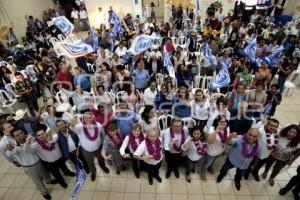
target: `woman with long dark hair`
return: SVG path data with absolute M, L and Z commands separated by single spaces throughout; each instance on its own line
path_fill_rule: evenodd
M 271 175 L 269 179 L 270 186 L 274 186 L 274 179 L 279 173 L 286 165 L 290 165 L 297 159 L 300 154 L 300 128 L 298 125 L 292 124 L 282 129 L 280 133 L 280 136 L 277 148 L 272 152 L 267 161 L 265 170 L 263 174 L 262 173 L 262 178 L 266 178 L 268 173 L 270 169 L 273 165 L 275 163 L 274 167 L 273 167 Z
M 154 106 L 150 105 L 146 105 L 144 108 L 143 112 L 141 114 L 141 119 L 139 123 L 141 125 L 143 133 L 144 132 L 146 132 L 152 129 L 157 129 L 157 123 L 156 110 Z

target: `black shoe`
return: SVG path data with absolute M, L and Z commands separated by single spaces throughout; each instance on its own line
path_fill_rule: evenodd
M 134 173 L 136 177 L 136 178 L 140 178 L 140 172 L 134 172 Z
M 125 166 L 121 166 L 121 170 L 124 171 L 127 169 Z
M 168 179 L 170 177 L 171 173 L 171 171 L 167 171 L 166 174 L 166 179 Z
M 299 191 L 298 191 L 294 189 L 293 188 L 292 192 L 295 200 L 299 200 L 300 199 L 299 195 Z
M 117 175 L 120 175 L 120 169 L 117 169 L 116 172 Z
M 52 180 L 48 183 L 46 184 L 57 184 L 58 182 L 58 181 L 54 179 Z
M 217 178 L 217 181 L 218 183 L 221 182 L 225 175 L 221 174 L 219 174 Z
M 51 200 L 52 198 L 49 193 L 46 194 L 42 196 L 47 200 Z
M 161 177 L 158 176 L 154 178 L 160 183 L 162 182 L 162 181 Z
M 259 182 L 260 180 L 259 176 L 257 175 L 259 174 L 253 173 L 252 172 L 253 178 L 254 176 L 255 181 Z
M 152 185 L 153 185 L 153 177 L 148 177 L 149 184 Z
M 69 172 L 65 174 L 66 176 L 75 177 L 77 175 L 75 173 L 70 171 L 71 172 Z
M 101 166 L 101 168 L 105 173 L 109 173 L 110 172 L 108 168 L 106 166 L 102 168 Z
M 289 191 L 284 188 L 282 188 L 283 189 L 280 189 L 279 193 L 280 195 L 284 195 Z
M 179 178 L 180 175 L 178 170 L 175 170 L 174 173 L 175 177 L 178 178 Z
M 235 181 L 235 185 L 237 190 L 239 191 L 241 187 L 241 185 L 239 181 Z
M 68 184 L 66 183 L 60 183 L 60 184 L 63 188 L 67 188 L 68 186 Z
M 92 174 L 91 177 L 91 181 L 95 181 L 96 177 L 96 174 Z

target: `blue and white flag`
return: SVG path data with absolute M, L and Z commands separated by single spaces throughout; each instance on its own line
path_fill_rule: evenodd
M 73 200 L 77 199 L 79 193 L 84 184 L 87 177 L 87 174 L 81 169 L 80 168 L 78 163 L 77 162 L 76 169 L 76 182 L 71 194 L 71 198 L 69 199 Z
M 200 12 L 200 4 L 199 0 L 196 0 L 196 11 L 199 12 Z M 198 13 L 197 14 L 198 16 Z
M 60 16 L 58 17 L 52 18 L 52 20 L 51 20 L 54 25 L 67 37 L 68 36 L 71 34 L 74 28 L 74 25 L 64 16 Z
M 114 11 L 115 10 L 110 10 L 109 13 L 108 23 L 111 24 L 113 24 L 113 28 L 110 35 L 113 37 L 115 37 L 119 34 L 117 33 L 121 33 L 122 29 L 122 23 L 117 15 Z
M 80 57 L 90 53 L 95 51 L 94 50 L 91 45 L 89 45 L 83 42 L 83 41 L 79 41 L 74 43 L 66 42 L 58 42 L 59 46 L 64 53 L 64 55 L 65 55 L 71 58 Z
M 139 54 L 149 49 L 154 43 L 156 38 L 154 36 L 144 35 L 140 35 L 135 38 L 132 43 L 131 46 L 128 51 L 135 55 L 138 54 Z
M 218 74 L 212 79 L 210 86 L 211 89 L 215 89 L 224 87 L 230 84 L 230 76 L 228 70 L 228 66 L 223 62 L 221 63 L 222 67 Z
M 269 57 L 271 66 L 272 66 L 278 62 L 282 53 L 283 48 L 282 44 L 281 46 L 277 47 L 274 51 Z
M 256 55 L 257 43 L 256 38 L 255 38 L 251 40 L 246 46 L 243 50 L 243 53 L 246 57 L 251 63 L 256 63 Z
M 215 68 L 217 65 L 217 60 L 215 56 L 213 54 L 212 56 L 211 50 L 207 42 L 206 42 L 203 48 L 204 48 L 204 52 L 203 53 L 204 57 L 206 57 L 209 61 L 212 68 Z
M 170 57 L 169 53 L 166 51 L 164 51 L 163 56 L 163 63 L 164 67 L 166 67 L 169 73 L 169 76 L 175 79 L 176 78 L 175 75 L 173 64 Z
M 99 44 L 98 46 L 99 40 L 98 35 L 94 28 L 91 29 L 92 42 L 94 51 L 97 51 L 99 46 Z

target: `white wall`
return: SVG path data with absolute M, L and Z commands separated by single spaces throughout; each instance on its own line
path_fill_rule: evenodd
M 142 5 L 141 0 L 138 0 L 138 4 L 136 6 L 135 4 L 135 0 L 109 0 L 111 1 L 103 0 L 85 0 L 86 7 L 88 14 L 90 24 L 96 28 L 99 28 L 100 23 L 99 22 L 99 13 L 98 8 L 101 7 L 106 16 L 106 22 L 108 19 L 108 11 L 110 6 L 114 7 L 113 8 L 120 17 L 122 17 L 128 13 L 131 13 L 134 18 L 138 13 L 141 17 L 142 13 L 141 9 Z
M 27 24 L 25 19 L 25 15 L 29 16 L 30 15 L 31 15 L 37 18 L 41 19 L 42 14 L 43 10 L 51 8 L 54 8 L 55 6 L 52 0 L 1 0 L 0 8 L 1 6 L 0 13 L 1 23 L 5 23 L 5 24 L 13 27 L 17 37 L 20 39 L 23 36 L 25 36 Z

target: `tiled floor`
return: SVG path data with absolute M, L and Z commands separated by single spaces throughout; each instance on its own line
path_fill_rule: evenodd
M 235 171 L 231 170 L 230 172 L 221 183 L 217 184 L 215 180 L 215 176 L 208 175 L 208 181 L 204 182 L 200 181 L 199 174 L 192 174 L 192 183 L 187 183 L 184 178 L 184 168 L 181 169 L 181 175 L 178 180 L 173 176 L 169 179 L 163 179 L 162 183 L 154 182 L 153 186 L 149 186 L 146 174 L 142 173 L 141 179 L 136 179 L 131 169 L 122 173 L 118 177 L 112 169 L 110 174 L 104 174 L 97 168 L 98 172 L 98 176 L 95 182 L 91 182 L 89 176 L 78 198 L 82 200 L 88 200 L 92 199 L 99 200 L 190 200 L 285 200 L 293 200 L 291 193 L 289 193 L 285 196 L 278 196 L 278 192 L 296 172 L 296 168 L 300 163 L 300 159 L 297 159 L 291 167 L 287 167 L 276 177 L 275 184 L 272 188 L 265 179 L 260 182 L 255 182 L 251 176 L 247 182 L 243 180 L 241 190 L 237 191 L 234 186 L 233 179 Z M 8 200 L 23 199 L 39 200 L 43 199 L 29 178 L 24 173 L 22 168 L 18 168 L 9 163 L 0 157 L 0 199 Z M 275 117 L 278 118 L 282 126 L 292 123 L 299 124 L 300 114 L 300 90 L 299 88 L 294 91 L 293 96 L 285 96 L 281 104 L 278 108 Z M 75 178 L 68 179 L 69 185 L 68 190 L 64 190 L 58 185 L 47 185 L 54 200 L 69 199 L 71 191 L 75 183 Z M 216 160 L 216 171 L 218 171 L 224 162 L 223 156 Z M 161 178 L 164 178 L 165 170 L 165 164 L 160 171 Z

